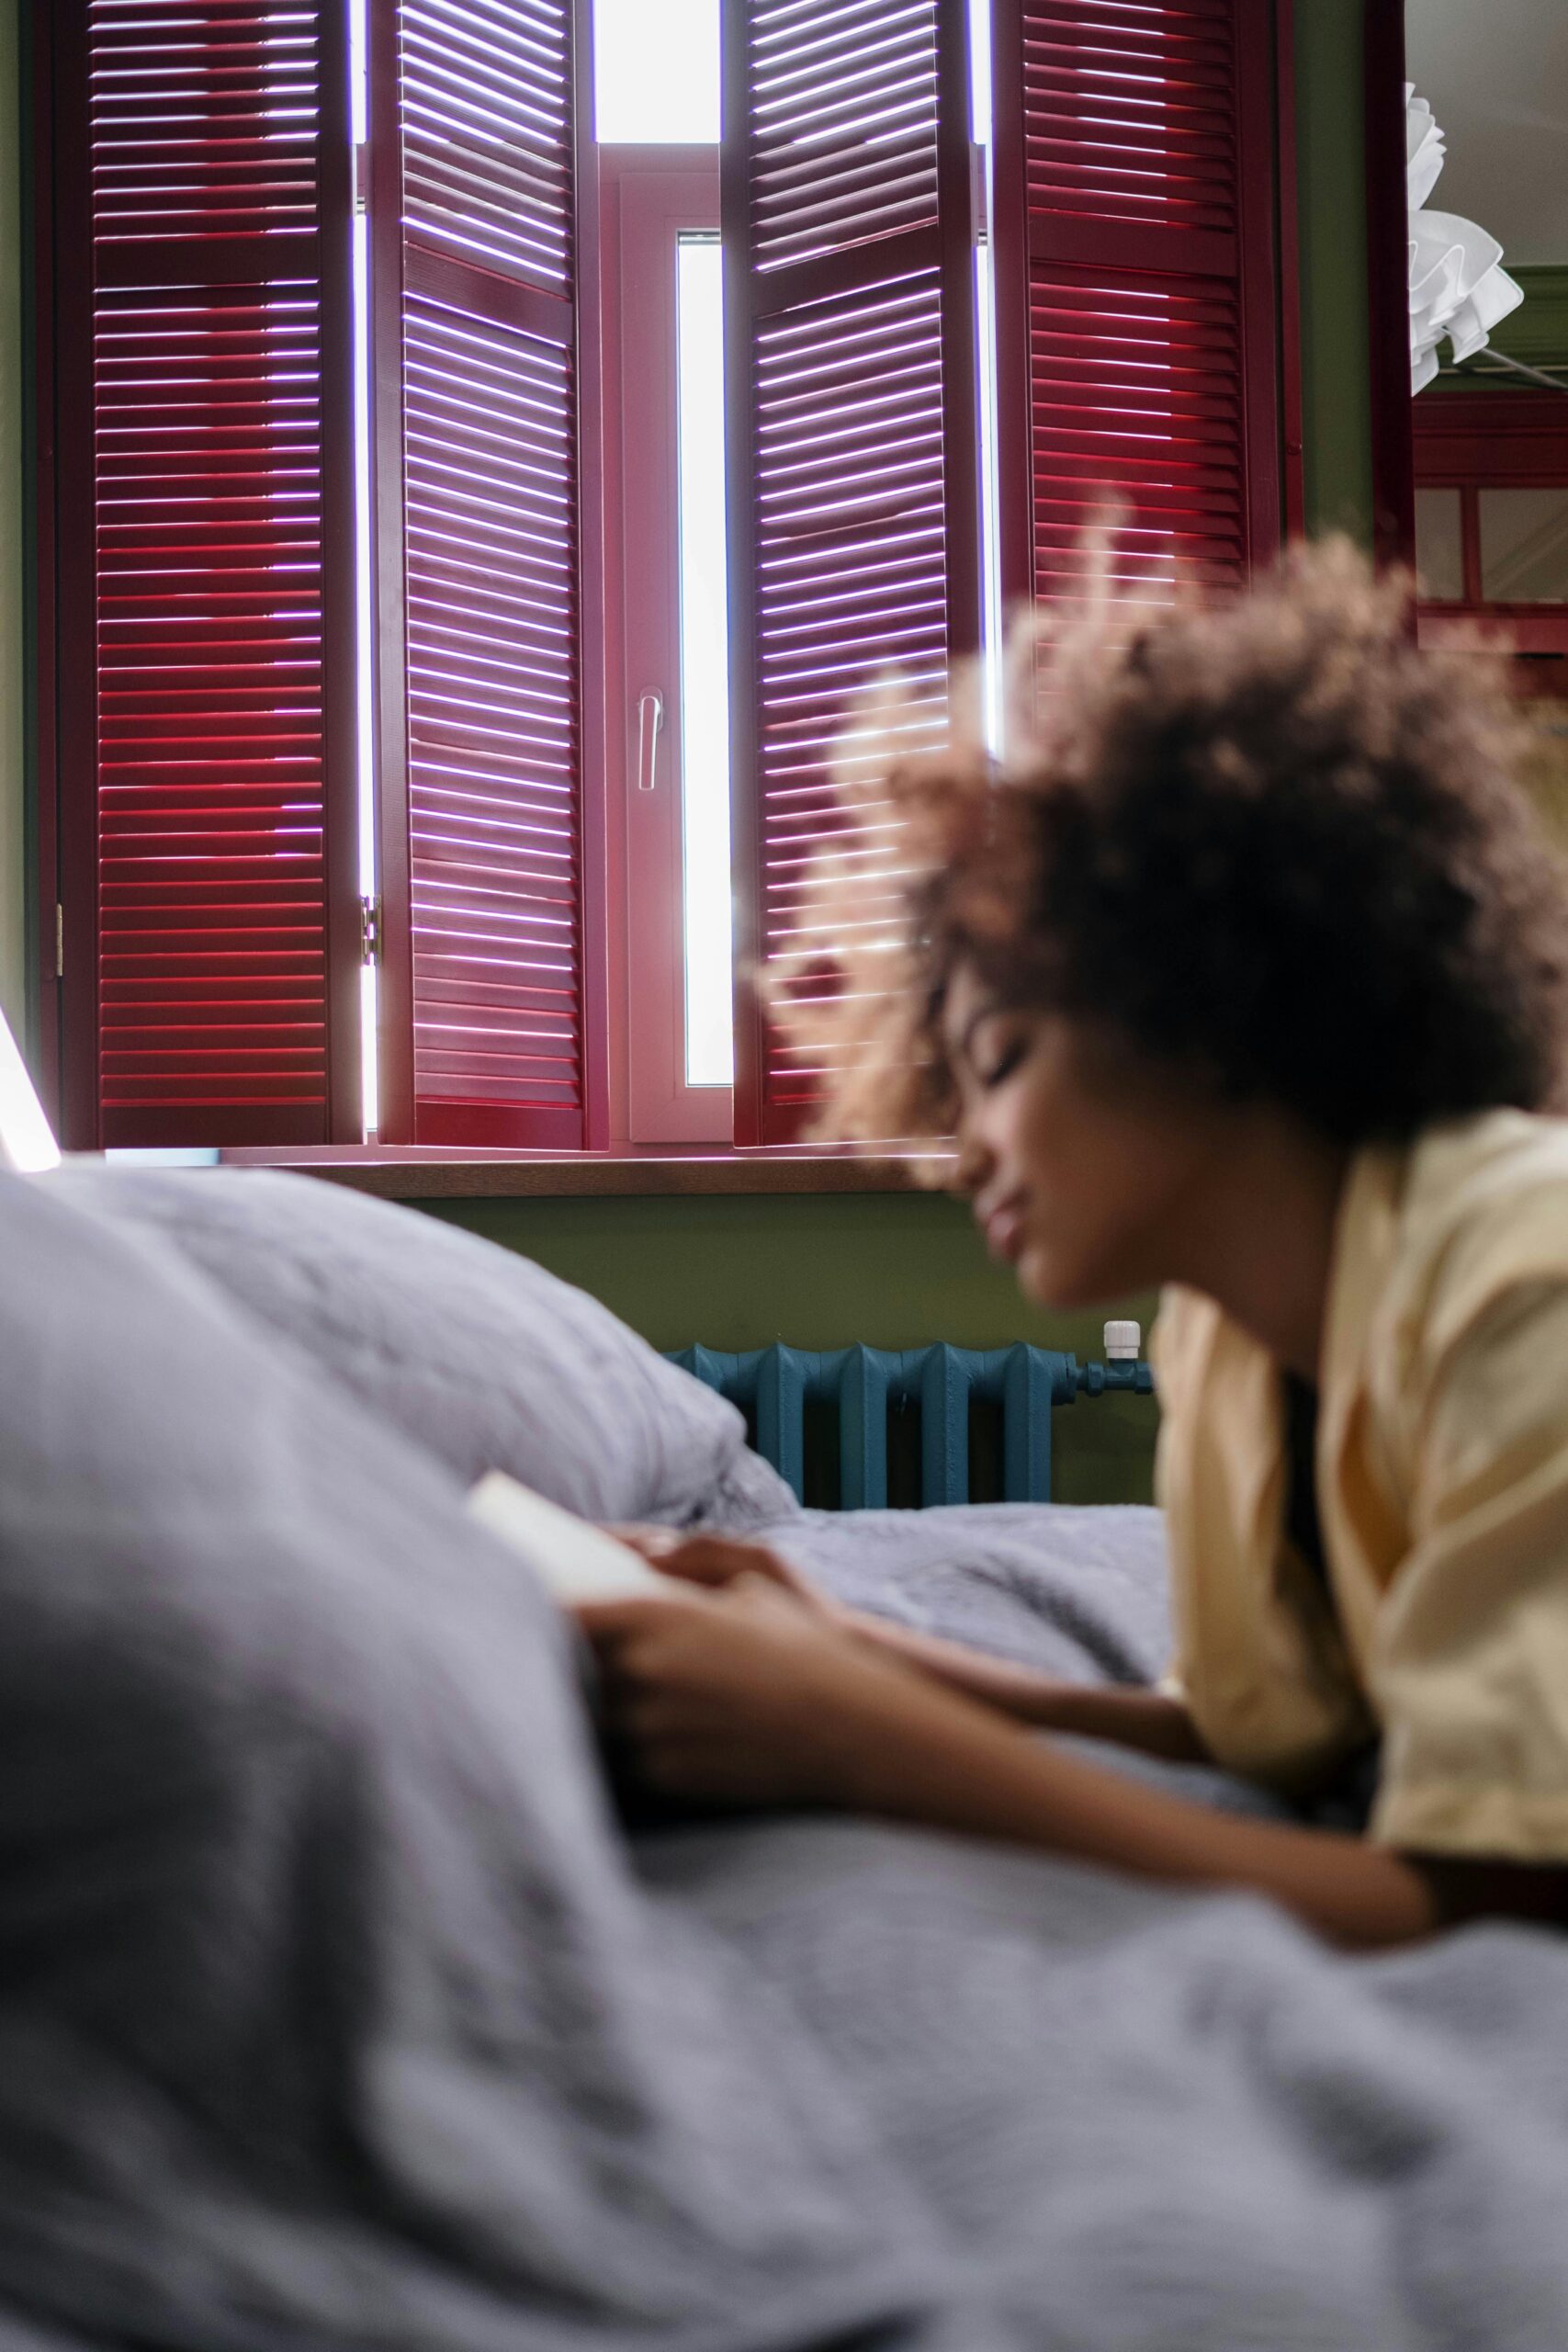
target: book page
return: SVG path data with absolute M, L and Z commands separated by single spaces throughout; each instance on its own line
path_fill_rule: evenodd
M 598 1527 L 553 1504 L 503 1473 L 491 1471 L 473 1487 L 467 1501 L 469 1512 L 528 1562 L 565 1608 L 586 1602 L 634 1598 L 668 1598 L 673 1586 L 625 1544 Z

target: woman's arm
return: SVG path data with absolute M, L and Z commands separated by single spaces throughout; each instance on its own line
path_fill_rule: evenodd
M 710 1590 L 723 1589 L 746 1575 L 772 1581 L 823 1621 L 982 1704 L 1033 1726 L 1105 1740 L 1170 1761 L 1203 1762 L 1209 1754 L 1180 1702 L 1153 1690 L 1077 1685 L 840 1604 L 766 1547 L 721 1536 L 681 1537 L 660 1530 L 627 1529 L 615 1531 L 663 1573 Z
M 1374 1949 L 1421 1940 L 1443 1927 L 1489 1914 L 1562 1924 L 1568 1919 L 1568 1870 L 1491 1860 L 1399 1853 L 1359 1838 L 1222 1815 L 1130 1781 L 1035 1742 L 1020 1742 L 978 1717 L 962 1724 L 955 1713 L 940 1724 L 933 1720 L 885 1748 L 868 1745 L 852 1773 L 850 1802 L 854 1808 L 1052 1850 L 1174 1883 L 1247 1886 L 1269 1895 L 1330 1940 L 1347 1947 Z
M 1205 1762 L 1210 1756 L 1184 1703 L 1153 1690 L 1075 1684 L 862 1612 L 847 1611 L 838 1622 L 859 1640 L 913 1667 L 962 1695 L 1034 1727 L 1093 1737 L 1175 1762 Z
M 717 1595 L 599 1605 L 580 1613 L 604 1667 L 611 1722 L 637 1770 L 658 1792 L 733 1804 L 821 1804 L 1048 1850 L 1174 1884 L 1248 1887 L 1273 1898 L 1327 1938 L 1348 1947 L 1376 1948 L 1419 1940 L 1450 1920 L 1485 1910 L 1555 1919 L 1564 1917 L 1568 1873 L 1407 1857 L 1350 1837 L 1222 1815 L 1105 1771 L 1032 1738 L 965 1698 L 821 1624 L 760 1585 Z

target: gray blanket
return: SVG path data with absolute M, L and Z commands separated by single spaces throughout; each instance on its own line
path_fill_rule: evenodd
M 1486 1928 L 1390 1961 L 1335 1958 L 1259 1901 L 1176 1897 L 1039 1858 L 843 1820 L 751 1821 L 626 1841 L 604 1802 L 569 1640 L 532 1576 L 464 1521 L 457 1479 L 238 1313 L 172 1252 L 0 1178 L 0 2300 L 4 2352 L 132 2345 L 188 2352 L 863 2352 L 1489 2346 L 1539 2352 L 1568 2341 L 1568 1949 L 1547 1933 Z M 1146 1676 L 1164 1656 L 1158 1529 L 1151 1514 L 1009 1510 L 781 1522 L 790 1554 L 857 1599 L 1084 1675 Z

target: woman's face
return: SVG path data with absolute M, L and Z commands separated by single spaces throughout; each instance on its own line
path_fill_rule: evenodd
M 1091 1022 L 1002 1006 L 967 967 L 962 967 L 950 988 L 942 1023 L 959 1094 L 959 1180 L 993 1255 L 1012 1264 L 1023 1292 L 1042 1306 L 1063 1310 L 1111 1300 L 1166 1281 L 1176 1272 L 1174 1241 L 1184 1213 L 1200 1195 L 1216 1147 L 1215 1123 L 1201 1095 Z

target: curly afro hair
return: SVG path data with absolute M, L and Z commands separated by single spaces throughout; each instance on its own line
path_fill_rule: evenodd
M 1086 593 L 1067 628 L 1021 649 L 1036 721 L 1001 774 L 975 748 L 895 768 L 854 839 L 881 846 L 838 858 L 824 896 L 860 911 L 858 926 L 821 917 L 839 936 L 864 936 L 871 900 L 893 899 L 897 915 L 866 956 L 847 957 L 841 989 L 781 1015 L 838 1074 L 820 1132 L 859 1137 L 950 1133 L 954 1104 L 939 1026 L 949 976 L 969 964 L 1005 1003 L 1088 1016 L 1232 1099 L 1268 1099 L 1343 1144 L 1405 1140 L 1430 1124 L 1492 1106 L 1561 1107 L 1568 1057 L 1568 898 L 1555 856 L 1513 778 L 1522 740 L 1494 668 L 1475 655 L 1420 652 L 1407 632 L 1408 582 L 1375 580 L 1359 553 L 1338 541 L 1296 550 L 1246 596 L 1149 612 L 1115 604 L 1106 552 L 1086 555 Z

